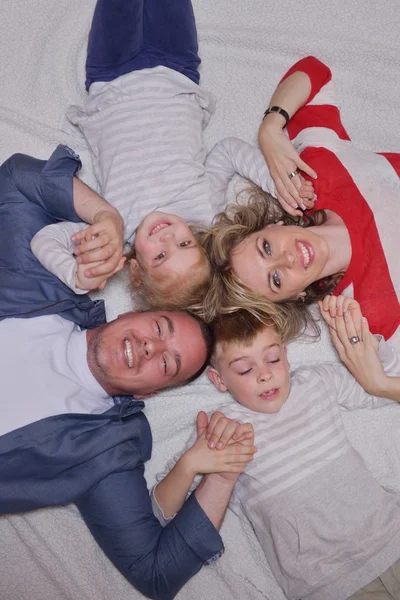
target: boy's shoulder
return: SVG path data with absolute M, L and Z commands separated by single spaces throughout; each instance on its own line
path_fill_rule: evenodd
M 293 385 L 297 385 L 315 383 L 319 380 L 328 383 L 331 381 L 332 377 L 336 376 L 342 372 L 345 368 L 342 363 L 330 362 L 325 362 L 321 363 L 315 363 L 305 364 L 293 363 L 290 373 L 291 383 Z

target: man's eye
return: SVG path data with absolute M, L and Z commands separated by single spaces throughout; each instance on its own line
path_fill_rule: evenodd
M 191 241 L 189 240 L 185 241 L 184 241 L 179 244 L 180 247 L 185 247 L 190 245 Z
M 156 323 L 158 334 L 158 336 L 161 340 L 161 328 L 158 321 L 156 321 Z
M 166 360 L 164 356 L 163 358 L 164 368 L 164 374 L 167 375 L 167 371 L 168 365 Z
M 263 244 L 262 245 L 265 252 L 268 256 L 271 256 L 271 247 L 267 240 L 263 240 Z
M 280 277 L 277 271 L 274 271 L 272 275 L 272 280 L 275 287 L 280 288 L 281 286 L 281 282 Z
M 155 260 L 160 260 L 165 257 L 166 253 L 165 251 L 160 253 L 155 257 Z

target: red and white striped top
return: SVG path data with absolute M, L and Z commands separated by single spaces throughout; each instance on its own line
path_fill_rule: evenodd
M 287 127 L 289 136 L 303 160 L 318 173 L 318 179 L 313 182 L 318 199 L 316 209 L 330 209 L 342 218 L 349 231 L 352 247 L 352 257 L 349 267 L 334 293 L 352 295 L 360 302 L 363 314 L 367 317 L 372 332 L 383 334 L 387 340 L 394 335 L 400 324 L 399 288 L 400 284 L 400 245 L 397 238 L 400 221 L 400 154 L 365 151 L 354 147 L 341 121 L 340 114 L 335 98 L 335 91 L 330 69 L 314 57 L 307 57 L 294 65 L 286 74 L 283 79 L 296 71 L 303 71 L 310 77 L 312 89 L 306 104 L 292 117 Z

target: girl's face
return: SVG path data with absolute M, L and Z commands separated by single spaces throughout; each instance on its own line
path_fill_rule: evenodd
M 185 272 L 200 260 L 202 255 L 195 238 L 185 221 L 177 216 L 156 211 L 151 213 L 144 218 L 136 231 L 135 248 L 137 258 L 145 270 L 151 275 L 156 269 L 157 275 L 178 271 Z
M 234 249 L 231 256 L 232 267 L 235 273 L 249 289 L 261 294 L 272 301 L 277 302 L 301 297 L 305 288 L 313 282 L 327 275 L 324 271 L 329 255 L 329 249 L 325 240 L 316 233 L 317 228 L 302 228 L 298 226 L 284 226 L 279 224 L 268 226 L 258 232 L 251 234 Z

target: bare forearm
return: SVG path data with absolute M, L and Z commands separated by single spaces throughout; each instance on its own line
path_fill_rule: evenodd
M 105 212 L 112 213 L 119 216 L 118 211 L 99 195 L 80 180 L 74 176 L 73 181 L 73 195 L 74 207 L 81 220 L 89 224 L 93 224 L 100 213 Z
M 158 483 L 154 491 L 155 498 L 165 517 L 169 518 L 175 515 L 183 505 L 194 479 L 194 474 L 187 466 L 183 455 L 162 481 Z
M 216 529 L 219 530 L 221 526 L 236 480 L 237 479 L 226 479 L 217 474 L 211 474 L 205 476 L 195 493 L 198 502 Z
M 290 118 L 306 103 L 311 91 L 311 81 L 307 74 L 300 71 L 293 73 L 278 85 L 270 101 L 269 106 L 279 106 L 288 113 Z M 261 125 L 259 131 L 259 136 L 262 136 L 264 131 L 271 127 L 275 127 L 282 128 L 285 123 L 284 117 L 278 113 L 271 113 L 266 116 Z

